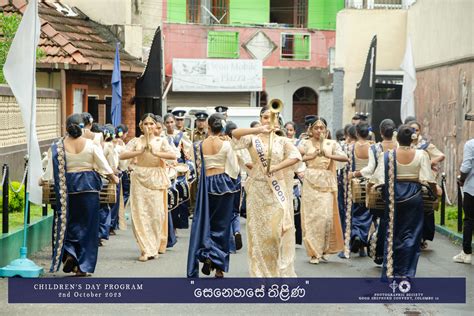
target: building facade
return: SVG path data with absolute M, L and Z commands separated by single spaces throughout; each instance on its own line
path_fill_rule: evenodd
M 421 123 L 424 135 L 446 154 L 446 159 L 441 165 L 441 171 L 446 174 L 448 194 L 453 203 L 457 198 L 456 177 L 462 158 L 462 152 L 465 142 L 474 136 L 474 123 L 466 120 L 465 115 L 474 113 L 472 105 L 474 62 L 474 49 L 472 33 L 472 13 L 474 9 L 474 2 L 466 0 L 347 0 L 346 9 L 338 13 L 337 19 L 334 91 L 335 106 L 344 108 L 344 123 L 348 123 L 355 111 L 354 101 L 358 84 L 361 80 L 371 38 L 376 34 L 378 43 L 377 50 L 376 74 L 380 77 L 384 75 L 403 75 L 400 66 L 403 60 L 407 38 L 410 39 L 416 71 L 417 86 L 415 92 L 415 105 L 416 119 Z
M 332 118 L 332 93 L 327 93 L 331 87 L 332 77 L 330 69 L 331 60 L 334 56 L 336 15 L 344 6 L 344 0 L 263 0 L 259 1 L 241 0 L 169 0 L 163 2 L 163 21 L 162 25 L 164 49 L 165 87 L 164 105 L 169 109 L 179 106 L 260 106 L 275 98 L 281 99 L 284 104 L 283 116 L 285 121 L 294 120 L 297 124 L 301 124 L 305 115 L 312 114 L 326 114 Z M 177 66 L 183 71 L 194 68 L 194 62 L 202 62 L 209 70 L 209 65 L 220 64 L 222 82 L 216 85 L 210 77 L 205 77 L 198 83 L 202 88 L 195 85 L 187 90 L 178 84 L 181 79 Z M 237 67 L 261 67 L 261 69 L 248 69 L 261 74 L 260 89 L 254 89 L 255 85 L 247 87 L 244 83 L 239 91 L 222 91 L 226 80 L 233 80 L 229 77 L 246 77 L 242 70 Z M 195 70 L 196 76 L 203 74 Z

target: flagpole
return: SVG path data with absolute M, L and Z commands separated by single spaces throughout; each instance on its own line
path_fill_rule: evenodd
M 29 205 L 29 194 L 28 190 L 31 186 L 26 185 L 26 181 L 32 181 L 31 176 L 27 176 L 25 183 L 26 188 L 25 196 L 26 198 L 24 212 L 24 220 L 23 243 L 20 249 L 20 258 L 12 261 L 9 265 L 0 269 L 0 277 L 13 277 L 20 276 L 26 278 L 36 278 L 43 274 L 43 268 L 39 266 L 33 261 L 27 258 L 27 235 L 28 225 L 27 220 Z M 31 89 L 31 93 L 30 104 L 31 108 L 30 115 L 30 121 L 29 123 L 30 127 L 27 148 L 28 161 L 27 166 L 27 174 L 31 171 L 30 165 L 31 163 L 30 154 L 32 146 L 32 140 L 34 124 L 33 115 L 35 115 L 35 111 L 33 111 L 33 105 L 35 102 L 36 83 L 35 79 L 36 73 L 36 45 L 33 54 L 33 62 L 32 73 L 33 83 Z M 28 5 L 34 5 L 34 25 L 36 26 L 38 22 L 38 3 L 32 2 Z M 32 32 L 33 40 L 34 44 L 36 41 L 36 32 Z
M 31 171 L 30 160 L 30 152 L 32 147 L 32 143 L 33 129 L 35 128 L 34 123 L 33 117 L 36 113 L 35 114 L 36 109 L 33 109 L 33 104 L 35 103 L 36 81 L 34 79 L 34 83 L 31 88 L 31 99 L 30 124 L 29 134 L 27 148 L 28 159 L 27 166 L 27 182 L 32 180 L 30 172 Z M 26 197 L 24 213 L 24 224 L 23 245 L 20 251 L 20 259 L 26 259 L 28 251 L 27 248 L 27 231 L 28 225 L 27 221 L 29 209 L 29 190 L 31 186 L 25 183 L 26 191 Z M 35 78 L 36 74 L 36 50 L 35 48 L 33 56 L 32 78 Z M 38 16 L 37 5 L 35 5 L 34 25 L 37 25 L 38 20 Z M 32 32 L 33 42 L 35 42 L 36 38 L 35 32 Z

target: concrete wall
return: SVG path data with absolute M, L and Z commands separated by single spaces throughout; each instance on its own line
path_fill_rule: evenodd
M 93 1 L 89 0 L 61 0 L 70 6 L 75 6 L 95 21 L 107 25 L 115 25 L 113 24 L 123 25 L 132 23 L 132 0 L 97 0 Z
M 37 71 L 36 74 L 36 80 L 37 88 L 47 88 L 59 90 L 61 89 L 61 79 L 60 72 L 41 72 Z
M 137 1 L 127 0 L 101 0 L 97 1 L 83 0 L 63 0 L 64 3 L 76 7 L 88 16 L 93 20 L 99 23 L 110 27 L 111 29 L 124 45 L 124 49 L 133 56 L 138 58 L 142 58 L 142 47 L 143 35 L 140 14 L 147 16 L 147 22 L 153 18 L 148 17 L 148 12 L 140 10 L 143 2 L 155 2 L 141 0 Z
M 442 171 L 446 173 L 448 192 L 452 202 L 456 199 L 456 178 L 462 159 L 464 143 L 468 140 L 474 138 L 474 122 L 464 121 L 465 112 L 473 112 L 473 90 L 474 60 L 473 61 L 431 68 L 417 72 L 417 88 L 415 92 L 416 116 L 422 127 L 422 134 L 428 138 L 446 155 L 446 159 L 441 165 Z
M 163 28 L 165 62 L 167 73 L 171 75 L 171 64 L 173 58 L 207 58 L 208 46 L 208 31 L 226 31 L 239 33 L 239 59 L 254 59 L 244 46 L 258 32 L 263 32 L 272 42 L 275 48 L 263 62 L 263 67 L 308 68 L 328 68 L 328 53 L 330 48 L 335 46 L 335 31 L 321 31 L 317 30 L 309 32 L 308 29 L 286 28 L 241 27 L 218 25 L 207 26 L 205 25 L 164 23 Z M 281 33 L 302 33 L 310 35 L 311 47 L 311 60 L 283 60 L 280 55 L 281 39 Z
M 143 47 L 150 47 L 156 30 L 162 23 L 163 7 L 163 0 L 140 0 L 135 2 L 139 6 L 133 5 L 132 14 L 132 24 L 140 24 L 143 29 Z
M 317 90 L 319 97 L 318 114 L 324 118 L 325 118 L 328 124 L 328 127 L 331 132 L 332 136 L 335 136 L 335 131 L 337 128 L 335 125 L 335 118 L 341 114 L 335 111 L 333 96 L 333 90 L 332 86 L 322 86 Z
M 417 69 L 424 68 L 435 65 L 474 56 L 474 38 L 473 33 L 474 1 L 470 0 L 419 0 L 408 10 L 407 25 L 407 33 L 411 39 L 413 50 L 415 65 Z
M 327 83 L 323 80 L 324 76 L 321 71 L 317 70 L 293 69 L 264 69 L 263 74 L 266 79 L 266 87 L 265 89 L 268 94 L 268 101 L 275 98 L 282 100 L 284 104 L 283 117 L 285 122 L 288 121 L 293 120 L 293 95 L 295 91 L 303 87 L 308 87 L 313 89 L 317 94 L 320 87 Z
M 21 181 L 24 170 L 24 157 L 27 153 L 26 148 L 26 136 L 20 110 L 16 101 L 9 87 L 5 85 L 0 85 L 0 162 L 8 164 L 10 168 L 10 178 L 14 181 Z M 41 152 L 47 150 L 52 141 L 60 136 L 60 107 L 61 101 L 59 91 L 48 89 L 37 89 L 37 121 L 36 128 Z
M 350 104 L 354 101 L 356 86 L 362 76 L 371 39 L 376 34 L 378 40 L 377 55 L 377 70 L 398 70 L 403 58 L 406 40 L 406 30 L 407 10 L 357 10 L 347 9 L 339 12 L 337 16 L 336 47 L 335 67 L 344 69 L 344 112 L 343 123 L 349 122 L 355 110 Z

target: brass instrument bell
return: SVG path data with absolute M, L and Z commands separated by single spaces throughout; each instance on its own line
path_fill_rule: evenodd
M 283 102 L 279 99 L 273 99 L 269 102 L 270 120 L 270 129 L 271 127 L 272 131 L 270 134 L 268 149 L 267 160 L 267 173 L 271 172 L 270 171 L 271 163 L 272 152 L 273 142 L 275 134 L 275 131 L 273 131 L 278 122 L 278 115 L 283 109 Z

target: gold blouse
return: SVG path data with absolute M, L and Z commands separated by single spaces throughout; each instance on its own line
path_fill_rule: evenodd
M 259 137 L 262 140 L 263 150 L 267 159 L 269 136 L 267 135 L 247 135 L 240 138 L 236 148 L 247 148 L 248 150 L 254 166 L 250 172 L 250 177 L 258 181 L 267 181 L 262 167 L 256 151 L 253 145 L 253 141 L 255 137 Z M 274 165 L 278 164 L 286 159 L 296 159 L 300 161 L 302 160 L 301 155 L 290 139 L 285 137 L 275 136 L 272 149 L 272 157 L 271 164 Z M 275 173 L 275 177 L 280 180 L 285 179 L 285 174 L 282 170 Z
M 337 162 L 324 156 L 319 156 L 314 159 L 306 161 L 307 168 L 305 172 L 305 180 L 312 186 L 320 191 L 329 192 L 337 191 L 336 164 Z M 346 156 L 341 147 L 337 145 L 337 141 L 325 139 L 322 146 L 324 151 L 334 155 Z M 309 140 L 304 143 L 303 148 L 304 154 L 306 155 L 314 153 L 320 146 L 319 142 Z

